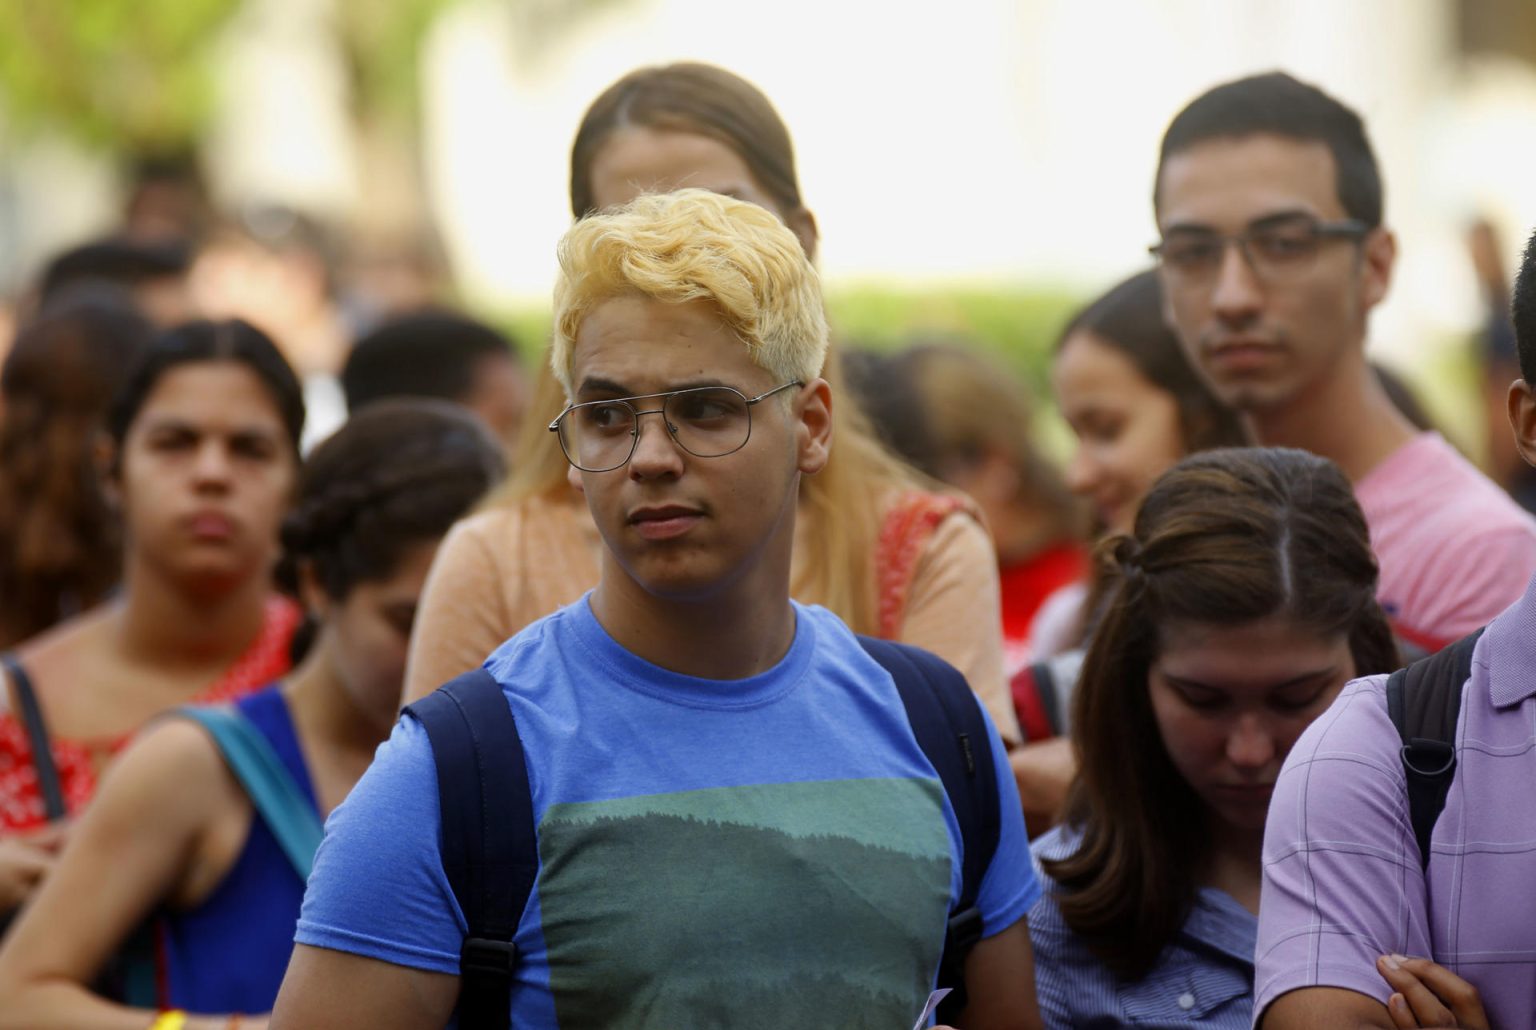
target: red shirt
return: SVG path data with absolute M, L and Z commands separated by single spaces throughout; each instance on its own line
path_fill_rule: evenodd
M 1023 645 L 1029 639 L 1034 619 L 1044 601 L 1057 590 L 1084 577 L 1089 567 L 1087 551 L 1077 542 L 1066 541 L 1051 546 L 1020 562 L 1000 568 L 1000 578 L 1004 641 L 1007 648 Z
M 246 695 L 286 673 L 289 667 L 289 644 L 300 617 L 299 609 L 289 600 L 275 596 L 266 603 L 263 625 L 254 643 L 216 680 L 187 703 L 224 702 Z M 0 713 L 0 833 L 24 831 L 41 827 L 47 821 L 28 736 L 21 721 L 10 712 Z M 131 732 L 115 739 L 83 741 L 53 738 L 51 750 L 58 769 L 66 807 L 73 816 L 90 800 L 97 786 L 96 760 L 117 754 L 133 736 Z

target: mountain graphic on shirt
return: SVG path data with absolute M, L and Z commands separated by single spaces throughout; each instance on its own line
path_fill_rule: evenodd
M 539 901 L 556 1011 L 561 1027 L 782 1027 L 790 1025 L 889 1028 L 910 1025 L 926 999 L 941 952 L 951 890 L 951 857 L 940 783 L 927 779 L 863 779 L 740 786 L 549 806 L 539 824 Z

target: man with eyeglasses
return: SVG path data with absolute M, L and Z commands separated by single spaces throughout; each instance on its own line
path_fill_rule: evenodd
M 829 612 L 790 601 L 789 572 L 799 480 L 822 469 L 831 448 L 831 389 L 820 376 L 828 335 L 817 277 L 795 236 L 769 211 L 703 190 L 680 190 L 580 220 L 562 240 L 551 361 L 570 403 L 552 424 L 604 542 L 600 583 L 586 598 L 524 629 L 486 660 L 494 702 L 514 713 L 531 808 L 520 846 L 536 852 L 537 877 L 509 920 L 516 932 L 501 948 L 501 1011 L 515 1027 L 911 1026 L 929 1000 L 962 883 L 977 882 L 974 942 L 963 961 L 967 1029 L 1038 1027 L 1025 911 L 1039 895 L 1016 790 L 999 736 L 957 674 L 934 698 L 972 705 L 981 733 L 944 741 L 955 748 L 946 767 L 992 768 L 985 787 L 996 846 L 972 882 L 957 800 L 926 741 L 938 723 L 909 710 L 894 671 Z M 334 812 L 318 854 L 272 1026 L 443 1027 L 470 981 L 488 941 L 466 937 L 466 909 L 456 901 L 449 814 L 458 805 L 438 797 L 438 743 L 417 706 L 456 695 L 452 685 L 412 707 L 348 799 Z M 500 853 L 480 868 L 510 882 L 515 858 Z M 510 806 L 510 791 L 480 780 L 488 806 Z M 491 736 L 491 719 L 470 725 Z
M 1160 264 L 1167 318 L 1194 364 L 1221 398 L 1243 414 L 1263 445 L 1299 447 L 1335 460 L 1351 479 L 1368 522 L 1381 569 L 1380 601 L 1409 650 L 1434 651 L 1485 623 L 1520 596 L 1536 565 L 1536 523 L 1434 432 L 1418 433 L 1392 404 L 1365 358 L 1368 315 L 1387 293 L 1396 256 L 1395 236 L 1382 224 L 1382 185 L 1360 117 L 1326 93 L 1280 72 L 1222 84 L 1194 100 L 1172 121 L 1162 143 L 1153 202 L 1161 239 L 1152 249 Z

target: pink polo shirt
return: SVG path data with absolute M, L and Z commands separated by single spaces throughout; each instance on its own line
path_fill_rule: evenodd
M 1366 519 L 1380 567 L 1379 599 L 1400 637 L 1430 652 L 1484 625 L 1521 596 L 1536 567 L 1536 520 L 1512 501 L 1507 494 L 1458 453 L 1437 433 L 1425 432 L 1397 450 L 1356 484 L 1356 495 Z

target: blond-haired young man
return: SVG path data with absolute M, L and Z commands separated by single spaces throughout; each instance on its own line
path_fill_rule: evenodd
M 833 396 L 819 374 L 828 337 L 816 275 L 792 233 L 762 208 L 698 190 L 682 190 L 579 221 L 561 242 L 552 363 L 572 403 L 553 424 L 605 543 L 600 584 L 585 599 L 523 630 L 486 661 L 516 719 L 526 759 L 538 848 L 538 878 L 517 927 L 510 1015 L 514 1026 L 910 1026 L 932 988 L 963 860 L 955 816 L 887 671 L 833 615 L 789 600 L 789 573 L 798 483 L 827 461 Z M 433 750 L 420 725 L 407 717 L 326 829 L 273 1026 L 441 1027 L 454 1011 L 465 922 L 443 869 Z M 981 937 L 964 964 L 968 1028 L 1037 1026 L 1025 911 L 1038 894 L 1014 786 L 996 730 L 988 730 L 999 826 L 996 851 L 980 885 Z

